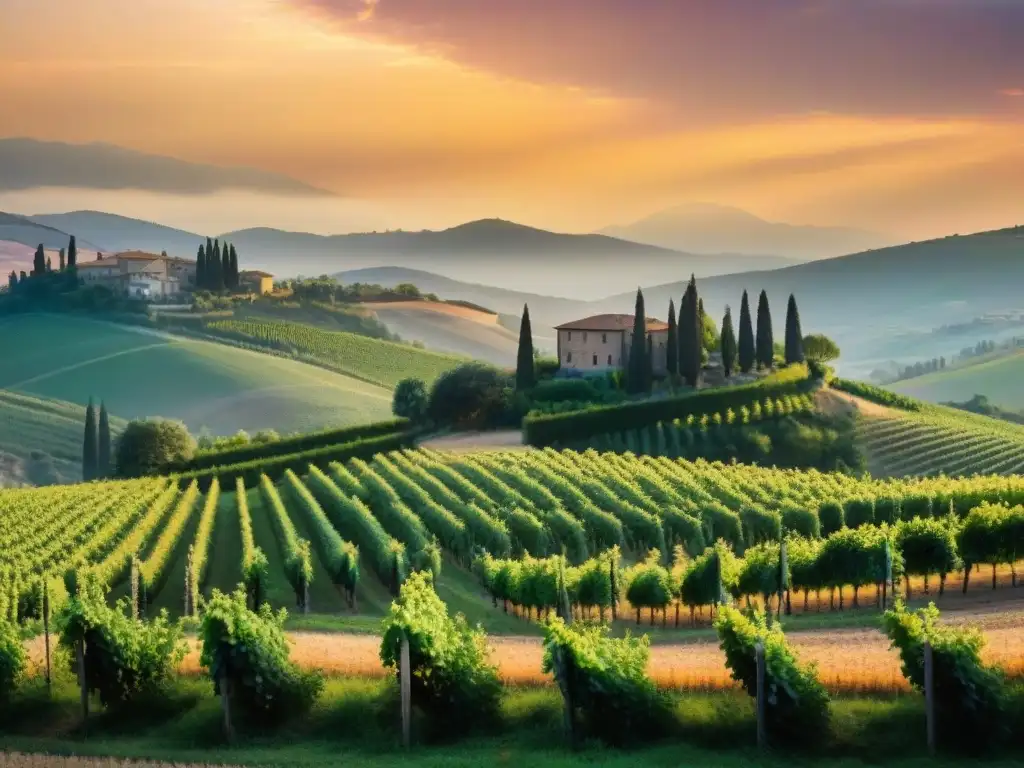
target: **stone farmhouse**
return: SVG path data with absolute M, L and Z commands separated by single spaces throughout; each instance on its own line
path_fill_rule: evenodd
M 100 257 L 94 261 L 77 264 L 78 275 L 86 286 L 99 285 L 116 292 L 140 298 L 154 299 L 177 296 L 194 289 L 196 273 L 196 261 L 137 251 L 128 251 Z
M 557 326 L 557 351 L 561 369 L 578 371 L 582 373 L 610 371 L 627 368 L 632 340 L 634 314 L 601 314 Z M 667 371 L 667 349 L 668 323 L 649 317 L 646 321 L 647 337 L 652 350 L 652 366 L 655 375 L 664 375 Z

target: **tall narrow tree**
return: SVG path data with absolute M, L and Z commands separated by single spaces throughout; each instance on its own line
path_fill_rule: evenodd
M 756 324 L 757 331 L 756 340 L 756 358 L 758 366 L 764 368 L 771 368 L 774 360 L 774 341 L 771 315 L 766 291 L 762 290 L 759 297 Z
M 52 272 L 52 259 L 49 255 L 46 258 L 46 272 Z
M 213 256 L 208 258 L 208 262 L 210 275 L 210 286 L 211 290 L 218 291 L 224 288 L 221 264 L 221 248 L 218 240 L 214 239 Z
M 91 397 L 86 411 L 83 446 L 82 474 L 84 481 L 89 482 L 97 477 L 98 463 L 98 439 L 96 415 Z
M 647 390 L 651 389 L 653 383 L 655 372 L 655 368 L 653 340 L 653 336 L 649 335 L 647 337 L 647 351 L 646 355 L 647 367 L 646 376 L 647 374 L 646 385 Z
M 684 361 L 689 358 L 688 345 L 692 340 L 693 336 L 688 326 L 691 316 L 688 310 L 688 302 L 690 297 L 689 286 L 688 286 L 681 298 L 677 318 L 677 329 L 676 333 L 677 339 L 677 366 L 681 375 L 683 373 Z
M 756 363 L 756 352 L 754 335 L 747 291 L 743 291 L 740 314 L 738 346 L 738 360 L 740 370 L 744 373 L 750 372 Z
M 646 330 L 646 319 L 644 299 L 641 289 L 638 288 L 636 299 L 634 319 L 627 371 L 627 391 L 632 394 L 638 394 L 648 391 L 649 371 L 649 365 L 646 359 L 647 355 Z
M 679 370 L 679 356 L 678 333 L 674 301 L 670 299 L 668 315 L 668 320 L 666 358 L 666 363 L 667 375 L 672 379 L 678 376 Z
M 799 313 L 794 295 L 791 294 L 788 301 L 785 334 L 785 360 L 787 365 L 795 364 L 804 362 L 803 341 Z
M 205 289 L 207 284 L 206 253 L 205 246 L 200 243 L 197 254 L 195 285 L 196 289 Z
M 533 388 L 535 384 L 535 366 L 531 324 L 528 307 L 524 304 L 519 336 L 516 373 L 516 388 L 520 391 L 527 391 Z
M 734 334 L 730 308 L 727 305 L 722 324 L 721 338 L 720 342 L 722 359 L 723 370 L 725 377 L 729 377 L 732 373 L 735 366 L 737 351 L 737 343 Z
M 43 244 L 39 244 L 34 255 L 32 275 L 37 276 L 44 274 L 46 270 L 46 258 Z
M 239 286 L 239 273 L 237 252 L 234 245 L 230 244 L 230 268 L 231 280 L 230 284 L 231 288 L 237 290 Z
M 67 266 L 70 268 L 75 268 L 77 264 L 77 250 L 76 237 L 71 234 L 69 242 L 67 256 Z
M 111 473 L 111 437 L 108 413 L 104 403 L 101 400 L 98 425 L 97 472 L 97 477 L 109 477 Z
M 61 248 L 59 252 L 59 267 L 60 271 L 64 272 L 66 265 L 66 252 L 64 248 Z
M 221 280 L 223 288 L 228 289 L 232 288 L 230 253 L 230 246 L 226 242 L 222 250 L 221 269 Z
M 695 278 L 692 274 L 684 299 L 684 318 L 680 326 L 681 342 L 680 372 L 687 384 L 694 387 L 698 386 L 700 378 L 702 362 L 703 336 L 703 326 L 700 313 L 700 301 L 697 291 Z

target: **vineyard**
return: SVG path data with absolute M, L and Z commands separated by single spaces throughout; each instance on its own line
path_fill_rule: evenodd
M 779 590 L 780 540 L 788 546 L 787 612 L 841 608 L 877 602 L 885 577 L 885 551 L 890 549 L 894 578 L 909 576 L 905 587 L 967 590 L 1017 584 L 1016 562 L 1024 552 L 1024 478 L 990 476 L 967 479 L 859 480 L 852 476 L 621 454 L 544 450 L 457 455 L 410 449 L 283 471 L 278 478 L 221 477 L 201 486 L 197 481 L 154 479 L 0 492 L 0 615 L 18 621 L 40 616 L 43 584 L 57 604 L 88 574 L 94 574 L 117 595 L 128 594 L 135 573 L 142 604 L 195 613 L 203 595 L 244 582 L 252 599 L 316 612 L 383 611 L 396 588 L 412 571 L 452 572 L 461 591 L 490 596 L 493 609 L 530 618 L 552 610 L 557 596 L 554 581 L 562 552 L 568 560 L 567 581 L 576 613 L 589 616 L 608 613 L 664 623 L 688 623 L 720 599 L 719 585 L 737 598 L 770 603 Z M 992 574 L 969 578 L 983 564 Z
M 890 409 L 883 412 L 863 415 L 858 424 L 858 441 L 869 458 L 869 465 L 875 474 L 893 477 L 904 476 L 927 476 L 1014 475 L 1024 471 L 1024 426 L 939 406 L 920 404 L 919 410 L 910 411 Z
M 254 345 L 272 348 L 318 364 L 343 374 L 388 388 L 392 388 L 402 379 L 413 376 L 429 384 L 446 371 L 465 361 L 463 358 L 424 350 L 408 345 L 341 331 L 329 331 L 312 326 L 284 321 L 255 319 L 236 320 L 232 319 L 211 322 L 206 325 L 206 332 Z

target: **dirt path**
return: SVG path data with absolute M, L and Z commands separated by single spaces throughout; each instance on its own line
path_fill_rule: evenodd
M 521 430 L 505 430 L 490 432 L 472 432 L 447 435 L 428 439 L 422 442 L 419 446 L 426 449 L 459 453 L 476 452 L 491 450 L 528 450 L 529 446 L 524 445 Z

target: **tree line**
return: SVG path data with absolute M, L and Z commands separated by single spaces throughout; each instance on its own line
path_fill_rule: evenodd
M 237 252 L 233 244 L 225 243 L 222 247 L 218 240 L 207 238 L 207 242 L 199 246 L 197 257 L 196 278 L 195 283 L 197 289 L 210 291 L 237 290 L 240 284 Z
M 55 273 L 68 274 L 73 282 L 77 285 L 77 250 L 76 237 L 71 235 L 67 249 L 61 248 L 58 255 L 58 269 L 54 270 L 51 257 L 46 256 L 43 243 L 38 245 L 33 258 L 33 266 L 30 273 L 12 270 L 8 277 L 8 289 L 13 293 L 20 287 L 26 285 L 30 279 L 38 278 Z
M 681 380 L 690 387 L 699 386 L 708 351 L 717 347 L 721 354 L 724 374 L 728 378 L 738 368 L 743 374 L 758 369 L 766 370 L 774 367 L 776 354 L 772 320 L 767 294 L 762 289 L 758 302 L 755 333 L 747 291 L 742 294 L 738 340 L 734 332 L 731 310 L 727 305 L 720 336 L 713 322 L 706 313 L 697 289 L 696 278 L 692 275 L 680 303 L 677 317 L 674 301 L 669 300 L 666 359 L 667 374 L 672 383 Z M 647 330 L 647 316 L 642 288 L 637 289 L 633 326 L 626 372 L 626 390 L 631 394 L 650 393 L 654 379 L 653 342 Z M 520 330 L 516 375 L 517 390 L 528 390 L 536 384 L 535 361 L 528 305 L 524 307 Z M 804 340 L 795 296 L 790 295 L 787 309 L 783 358 L 786 365 L 805 362 Z M 836 348 L 825 357 L 830 360 L 839 354 Z M 817 349 L 820 340 L 816 336 L 813 341 Z

